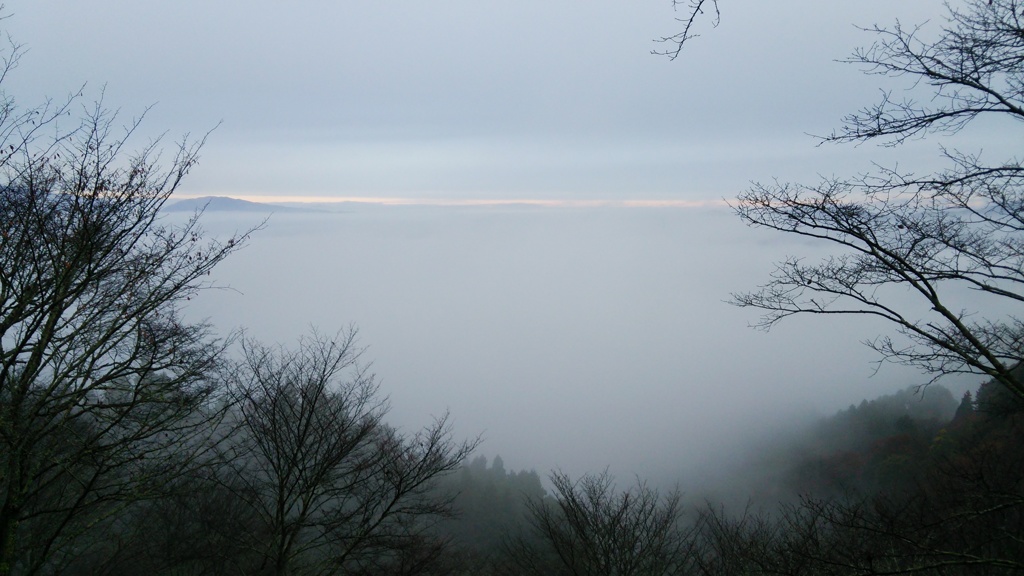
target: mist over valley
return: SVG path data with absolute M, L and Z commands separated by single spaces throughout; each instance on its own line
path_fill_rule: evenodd
M 369 576 L 1008 576 L 1024 571 L 1024 165 L 1017 151 L 1024 112 L 1024 11 L 1019 0 L 974 0 L 836 3 L 722 1 L 594 2 L 286 3 L 261 0 L 151 4 L 11 1 L 0 7 L 0 92 L 0 576 L 100 575 Z
M 860 343 L 886 327 L 862 319 L 796 320 L 768 334 L 749 328 L 757 314 L 727 305 L 730 293 L 754 288 L 786 254 L 822 255 L 810 244 L 744 227 L 728 207 L 680 208 L 555 208 L 508 205 L 481 207 L 390 206 L 355 203 L 320 213 L 274 212 L 245 248 L 217 268 L 211 281 L 227 289 L 207 290 L 188 304 L 189 317 L 210 319 L 223 333 L 241 327 L 264 341 L 288 343 L 315 326 L 327 332 L 353 324 L 391 403 L 394 422 L 412 426 L 449 409 L 462 436 L 483 435 L 480 454 L 501 456 L 511 468 L 561 469 L 574 474 L 609 468 L 625 477 L 637 474 L 666 483 L 698 483 L 729 462 L 744 443 L 783 428 L 926 380 L 912 369 L 888 365 L 874 375 L 876 356 Z M 258 224 L 264 216 L 249 210 L 242 212 L 207 211 L 202 220 L 210 235 L 226 234 Z

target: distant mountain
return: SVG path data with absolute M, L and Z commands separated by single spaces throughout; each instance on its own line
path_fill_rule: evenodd
M 171 212 L 194 212 L 199 209 L 208 212 L 257 212 L 261 213 L 282 212 L 317 212 L 321 210 L 284 206 L 273 204 L 247 201 L 228 197 L 211 196 L 183 200 L 166 205 L 163 210 Z

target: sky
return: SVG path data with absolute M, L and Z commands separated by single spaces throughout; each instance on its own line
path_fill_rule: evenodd
M 524 0 L 498 3 L 469 0 L 358 2 L 251 0 L 140 2 L 129 0 L 8 0 L 6 30 L 28 50 L 18 69 L 4 84 L 25 105 L 47 96 L 58 99 L 85 84 L 87 99 L 100 95 L 127 120 L 150 106 L 144 133 L 200 136 L 212 129 L 199 166 L 186 182 L 181 194 L 297 199 L 350 197 L 374 199 L 490 199 L 716 201 L 734 196 L 754 179 L 798 179 L 867 169 L 874 156 L 867 149 L 816 145 L 810 134 L 827 134 L 844 114 L 876 99 L 878 80 L 867 82 L 854 66 L 835 63 L 871 37 L 855 27 L 895 21 L 918 22 L 936 15 L 932 0 L 842 3 L 724 1 L 721 24 L 713 29 L 710 15 L 697 23 L 698 37 L 675 62 L 650 53 L 667 47 L 654 41 L 681 29 L 669 0 Z M 934 157 L 934 146 L 904 150 L 904 162 Z
M 723 205 L 756 180 L 808 180 L 869 170 L 873 161 L 927 169 L 936 162 L 936 141 L 914 141 L 895 152 L 873 146 L 817 146 L 813 135 L 829 133 L 843 115 L 873 102 L 887 83 L 836 61 L 872 37 L 855 27 L 936 18 L 935 0 L 832 2 L 722 0 L 722 22 L 698 21 L 699 34 L 675 61 L 650 53 L 666 47 L 653 40 L 680 30 L 670 0 L 364 1 L 179 0 L 171 3 L 124 0 L 6 0 L 4 27 L 25 53 L 1 87 L 25 106 L 85 89 L 84 103 L 99 96 L 127 122 L 148 109 L 139 138 L 207 137 L 200 161 L 176 195 L 181 198 L 215 195 L 278 202 L 361 200 L 330 213 L 275 213 L 247 247 L 218 267 L 215 282 L 230 289 L 209 291 L 188 305 L 193 318 L 209 318 L 223 332 L 244 326 L 255 338 L 288 343 L 315 325 L 326 331 L 355 324 L 398 421 L 413 426 L 450 409 L 460 436 L 484 436 L 483 454 L 501 454 L 509 468 L 602 470 L 670 478 L 684 467 L 692 476 L 721 446 L 798 416 L 821 414 L 922 381 L 920 375 L 888 366 L 873 378 L 873 355 L 859 343 L 884 331 L 878 324 L 796 318 L 767 335 L 748 329 L 757 315 L 725 304 L 730 293 L 753 289 L 784 255 L 822 255 L 815 245 L 746 228 Z M 203 219 L 213 236 L 259 224 L 260 215 L 214 213 Z M 989 126 L 958 138 L 990 143 L 999 130 Z

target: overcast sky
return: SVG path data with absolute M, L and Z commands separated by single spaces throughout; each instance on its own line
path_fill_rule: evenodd
M 245 325 L 258 338 L 287 343 L 314 324 L 329 332 L 355 322 L 400 422 L 417 421 L 450 408 L 464 437 L 484 433 L 486 454 L 501 453 L 510 466 L 594 471 L 611 464 L 636 473 L 666 475 L 752 429 L 801 412 L 828 412 L 864 398 L 922 382 L 919 375 L 889 368 L 868 383 L 874 357 L 857 343 L 878 336 L 884 326 L 798 318 L 768 336 L 747 329 L 756 314 L 723 304 L 729 293 L 755 288 L 782 256 L 823 253 L 802 240 L 748 230 L 723 207 L 614 209 L 593 208 L 600 202 L 701 205 L 734 197 L 753 180 L 806 180 L 869 169 L 871 160 L 903 166 L 934 162 L 938 143 L 931 139 L 893 151 L 870 146 L 816 146 L 811 134 L 829 133 L 843 115 L 876 100 L 881 80 L 835 61 L 872 38 L 854 27 L 938 17 L 936 0 L 834 2 L 725 0 L 720 28 L 706 18 L 678 61 L 652 55 L 653 39 L 680 30 L 669 0 L 444 0 L 424 1 L 254 0 L 6 0 L 7 30 L 28 51 L 3 88 L 25 106 L 64 96 L 85 84 L 87 99 L 104 94 L 126 121 L 152 104 L 142 135 L 210 134 L 199 164 L 181 190 L 185 195 L 224 195 L 263 200 L 359 199 L 421 203 L 537 200 L 588 208 L 383 208 L 362 204 L 334 214 L 279 213 L 244 251 L 219 266 L 215 281 L 236 290 L 212 291 L 189 303 L 189 313 L 226 330 Z M 204 217 L 215 236 L 256 223 L 258 216 L 216 213 Z
M 752 179 L 793 179 L 865 169 L 873 155 L 860 148 L 815 147 L 811 134 L 828 133 L 842 115 L 877 98 L 878 79 L 866 80 L 853 66 L 834 63 L 871 38 L 853 25 L 922 21 L 937 14 L 935 0 L 833 2 L 725 0 L 720 28 L 712 29 L 710 15 L 698 23 L 699 37 L 676 62 L 649 53 L 666 47 L 652 40 L 679 31 L 670 0 L 518 0 L 510 3 L 475 0 L 406 1 L 244 0 L 141 2 L 134 0 L 7 0 L 7 31 L 29 50 L 5 88 L 28 105 L 47 95 L 58 98 L 85 83 L 92 98 L 106 85 L 106 102 L 128 118 L 154 103 L 146 128 L 153 133 L 199 135 L 219 124 L 204 150 L 202 163 L 186 183 L 184 193 L 301 198 L 311 196 L 434 199 L 534 198 L 695 201 L 732 197 Z

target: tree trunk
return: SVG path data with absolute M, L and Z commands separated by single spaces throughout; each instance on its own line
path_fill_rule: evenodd
M 0 511 L 0 576 L 8 576 L 12 571 L 16 555 L 16 542 L 20 511 L 18 506 L 8 501 L 4 505 Z

